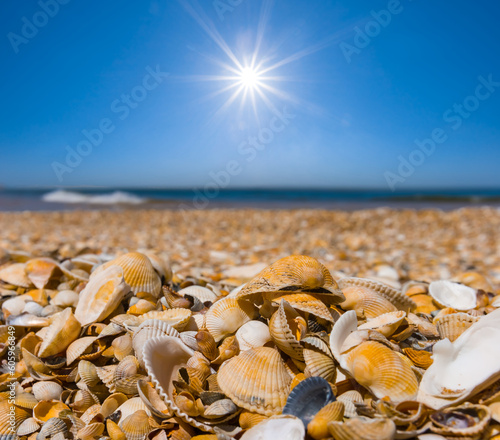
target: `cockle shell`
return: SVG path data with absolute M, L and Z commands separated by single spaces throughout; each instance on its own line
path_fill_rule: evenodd
M 64 351 L 72 342 L 78 338 L 81 328 L 81 324 L 73 314 L 71 308 L 66 308 L 65 310 L 57 315 L 47 329 L 38 353 L 38 357 L 49 357 Z
M 18 437 L 27 436 L 39 430 L 40 426 L 38 422 L 32 417 L 31 417 L 27 419 L 26 419 L 21 423 L 17 429 L 17 433 Z M 4 433 L 0 433 L 1 436 Z
M 129 334 L 125 334 L 114 339 L 111 345 L 112 345 L 113 349 L 113 353 L 116 359 L 120 361 L 126 357 L 134 353 L 133 343 L 132 338 Z
M 303 335 L 307 332 L 307 322 L 296 310 L 292 308 L 288 302 L 282 299 L 279 306 L 278 310 L 274 313 L 269 321 L 269 329 L 272 340 L 279 348 L 291 357 L 300 361 L 304 361 L 303 352 L 303 348 L 299 341 Z
M 130 252 L 114 259 L 97 268 L 93 273 L 97 273 L 112 265 L 120 266 L 123 270 L 123 276 L 126 282 L 134 294 L 141 292 L 147 292 L 158 298 L 161 294 L 161 281 L 160 277 L 156 272 L 149 258 L 145 255 L 138 252 Z
M 278 351 L 268 347 L 257 347 L 243 352 L 222 364 L 218 372 L 218 382 L 222 392 L 228 396 L 237 405 L 251 411 L 268 416 L 280 413 L 285 405 L 290 390 L 291 378 L 286 369 Z
M 53 439 L 60 438 L 65 439 L 68 428 L 65 422 L 62 418 L 52 417 L 45 422 L 42 427 L 38 435 L 37 436 L 37 440 L 42 440 L 48 438 Z
M 333 401 L 322 408 L 307 425 L 307 432 L 314 440 L 320 440 L 329 437 L 328 423 L 332 421 L 342 421 L 344 414 L 344 404 L 339 401 Z
M 37 400 L 56 400 L 60 399 L 63 389 L 61 385 L 55 382 L 51 381 L 40 381 L 33 384 L 32 390 L 33 394 Z
M 120 421 L 118 425 L 123 432 L 126 436 L 127 440 L 143 440 L 152 429 L 149 422 L 149 418 L 147 413 L 143 410 L 138 410 L 138 411 L 130 415 L 124 419 L 120 419 Z
M 453 343 L 446 339 L 441 340 L 433 346 L 433 363 L 426 371 L 420 384 L 418 400 L 431 408 L 438 409 L 458 403 L 484 389 L 500 378 L 500 358 L 492 347 L 495 347 L 500 339 L 500 308 L 483 317 L 463 332 Z
M 443 307 L 450 307 L 458 311 L 466 311 L 475 308 L 477 300 L 476 297 L 476 290 L 470 287 L 460 284 L 445 280 L 433 281 L 429 286 L 429 292 L 436 303 Z
M 335 440 L 390 440 L 394 439 L 396 432 L 396 426 L 392 420 L 385 418 L 370 419 L 365 417 L 356 417 L 344 422 L 329 422 L 328 427 L 329 431 Z
M 139 316 L 130 316 L 130 318 L 124 321 L 124 325 L 131 327 L 140 326 L 143 322 L 154 319 L 155 320 L 160 320 L 168 324 L 178 331 L 182 331 L 185 327 L 190 319 L 192 314 L 190 310 L 181 308 L 176 308 L 159 311 L 159 310 L 152 311 Z
M 233 298 L 222 298 L 213 304 L 207 312 L 205 318 L 206 327 L 217 343 L 226 336 L 234 333 L 244 324 L 257 317 L 257 310 L 254 305 L 247 301 L 239 301 Z
M 148 257 L 156 271 L 165 283 L 168 283 L 172 278 L 172 269 L 168 260 L 160 257 L 160 256 L 150 251 L 145 251 L 144 254 Z
M 24 421 L 31 417 L 31 412 L 19 407 L 10 404 L 8 399 L 0 400 L 0 438 L 9 438 L 13 439 L 17 437 L 13 433 Z M 12 415 L 10 413 L 12 408 Z M 11 425 L 12 421 L 14 423 Z M 12 427 L 14 431 L 11 430 Z
M 289 440 L 303 440 L 305 436 L 305 428 L 302 422 L 296 417 L 288 415 L 277 415 L 263 421 L 245 432 L 241 438 L 241 440 L 270 440 L 281 439 L 281 438 Z
M 92 345 L 97 341 L 97 337 L 93 336 L 88 336 L 86 337 L 80 338 L 71 343 L 68 347 L 66 351 L 66 362 L 68 366 L 70 365 L 81 356 L 90 351 L 92 351 Z
M 239 418 L 239 425 L 240 425 L 242 429 L 247 430 L 257 425 L 268 418 L 268 417 L 262 415 L 245 410 L 240 413 Z
M 313 294 L 329 304 L 336 303 L 343 301 L 344 297 L 337 284 L 326 267 L 312 257 L 299 255 L 293 255 L 283 258 L 277 261 L 266 268 L 244 286 L 235 296 L 239 299 L 248 299 L 257 297 L 265 294 L 270 297 L 282 295 L 288 292 L 303 292 Z
M 111 265 L 96 273 L 92 274 L 87 285 L 80 294 L 80 299 L 76 308 L 75 313 L 76 318 L 84 325 L 101 321 L 109 315 L 119 304 L 126 294 L 130 291 L 130 287 L 125 283 L 123 269 L 115 265 Z
M 431 357 L 433 353 L 423 350 L 417 350 L 410 347 L 402 349 L 405 354 L 412 362 L 415 366 L 420 368 L 427 369 L 431 365 L 433 361 Z
M 240 351 L 244 351 L 253 348 L 259 347 L 264 345 L 271 341 L 271 337 L 270 333 L 269 328 L 266 324 L 260 321 L 253 320 L 246 323 L 237 330 L 236 334 L 236 338 L 239 345 Z
M 216 302 L 218 298 L 216 294 L 211 290 L 206 287 L 196 285 L 192 285 L 194 286 L 189 286 L 180 290 L 179 290 L 178 294 L 182 296 L 187 296 L 187 295 L 198 298 L 202 303 L 208 302 L 212 302 L 212 303 Z
M 481 318 L 464 313 L 453 313 L 451 314 L 445 315 L 435 320 L 437 329 L 441 338 L 448 338 L 452 343 L 466 330 Z
M 295 293 L 281 296 L 272 300 L 275 304 L 279 305 L 281 299 L 285 300 L 295 309 L 308 313 L 312 314 L 329 322 L 333 322 L 333 318 L 329 310 L 324 303 L 320 300 L 309 294 L 303 293 Z
M 407 314 L 403 311 L 396 311 L 383 314 L 375 318 L 370 319 L 365 323 L 358 327 L 359 330 L 367 329 L 374 329 L 382 334 L 387 337 L 391 336 L 396 330 L 404 319 Z
M 139 395 L 143 402 L 153 415 L 162 419 L 171 417 L 172 415 L 167 407 L 154 388 L 150 386 L 146 380 L 139 380 L 137 383 L 137 387 Z

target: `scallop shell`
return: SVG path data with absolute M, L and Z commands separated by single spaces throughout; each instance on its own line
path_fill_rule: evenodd
M 150 251 L 145 251 L 144 253 L 149 259 L 154 268 L 163 281 L 167 284 L 172 278 L 172 270 L 169 261 Z
M 212 361 L 218 357 L 219 353 L 215 340 L 211 333 L 207 330 L 202 329 L 196 334 L 195 338 L 197 342 L 198 349 L 208 360 Z
M 288 415 L 277 415 L 263 421 L 245 432 L 241 438 L 241 440 L 265 440 L 274 439 L 303 440 L 305 436 L 305 428 L 302 422 L 296 417 Z
M 160 277 L 156 272 L 150 259 L 145 255 L 138 252 L 130 252 L 114 259 L 96 269 L 95 274 L 112 265 L 120 266 L 123 270 L 123 274 L 125 281 L 130 287 L 134 294 L 141 292 L 146 292 L 150 293 L 157 298 L 159 298 L 161 294 L 161 281 Z
M 443 307 L 450 307 L 458 311 L 466 311 L 475 308 L 477 300 L 476 295 L 476 290 L 470 287 L 460 284 L 445 280 L 430 282 L 429 288 L 429 292 L 436 303 Z
M 198 298 L 202 303 L 208 302 L 215 303 L 218 298 L 216 294 L 211 290 L 205 287 L 195 285 L 189 286 L 180 290 L 179 290 L 178 294 L 182 296 L 186 296 L 187 295 Z
M 129 334 L 125 334 L 114 339 L 112 343 L 113 351 L 114 355 L 117 360 L 121 361 L 126 357 L 130 355 L 134 354 L 134 350 L 132 338 Z
M 244 286 L 235 296 L 239 299 L 249 299 L 257 297 L 260 295 L 269 294 L 265 296 L 278 296 L 290 291 L 310 293 L 326 302 L 330 304 L 343 301 L 344 297 L 337 284 L 326 267 L 314 258 L 307 256 L 293 255 L 280 259 L 266 268 Z
M 127 400 L 120 405 L 116 410 L 117 413 L 121 414 L 120 421 L 124 420 L 131 415 L 139 411 L 145 411 L 149 416 L 150 414 L 148 408 L 140 397 L 134 397 Z
M 37 431 L 41 428 L 40 427 L 39 423 L 32 417 L 25 419 L 19 426 L 16 433 L 18 437 L 27 436 Z
M 64 351 L 72 342 L 78 338 L 81 328 L 81 324 L 73 314 L 71 308 L 66 308 L 63 312 L 59 313 L 54 319 L 48 328 L 38 352 L 38 357 L 49 357 Z
M 354 390 L 349 390 L 336 397 L 338 401 L 344 403 L 344 416 L 350 418 L 357 417 L 357 413 L 355 403 L 363 403 L 363 397 L 358 391 Z
M 53 277 L 61 276 L 62 273 L 57 262 L 49 258 L 36 258 L 28 261 L 25 265 L 25 271 L 30 281 L 39 289 L 43 289 L 49 282 Z
M 103 433 L 106 426 L 102 423 L 98 422 L 96 423 L 92 423 L 80 429 L 77 433 L 77 437 L 82 440 L 93 440 L 97 437 L 100 437 Z
M 32 391 L 34 395 L 37 400 L 59 400 L 63 391 L 63 389 L 61 385 L 55 382 L 49 381 L 40 381 L 33 384 Z
M 97 337 L 91 336 L 80 338 L 71 343 L 68 347 L 66 351 L 66 361 L 67 365 L 70 365 L 81 356 L 85 353 L 91 350 L 92 344 L 97 341 Z
M 381 418 L 371 419 L 363 417 L 357 417 L 344 422 L 330 422 L 328 425 L 328 430 L 335 440 L 391 440 L 395 437 L 396 431 L 396 426 L 392 420 L 385 418 Z
M 269 329 L 271 337 L 276 346 L 291 357 L 300 361 L 304 361 L 303 352 L 303 348 L 299 341 L 301 337 L 307 330 L 307 324 L 303 317 L 288 304 L 289 303 L 282 298 L 278 310 L 274 313 L 269 321 Z
M 132 345 L 135 351 L 135 354 L 141 366 L 144 367 L 143 352 L 146 342 L 154 338 L 161 336 L 168 336 L 179 337 L 180 335 L 176 329 L 166 322 L 158 319 L 151 319 L 143 322 L 134 333 L 132 340 Z
M 436 326 L 439 333 L 442 339 L 447 338 L 452 342 L 453 342 L 466 330 L 470 327 L 481 318 L 475 317 L 465 313 L 453 313 L 441 317 L 436 320 Z
M 406 314 L 404 311 L 397 311 L 383 314 L 375 318 L 369 319 L 366 323 L 359 326 L 358 329 L 360 330 L 367 329 L 372 329 L 377 331 L 387 337 L 391 336 L 396 330 L 405 318 Z
M 240 351 L 244 351 L 253 348 L 259 347 L 264 345 L 271 341 L 271 337 L 270 333 L 269 328 L 266 324 L 260 321 L 253 320 L 246 323 L 237 330 L 236 334 L 236 338 L 239 345 Z
M 417 350 L 410 347 L 402 349 L 405 354 L 412 362 L 415 366 L 420 368 L 427 369 L 431 365 L 433 361 L 431 357 L 433 353 L 423 350 Z
M 316 414 L 326 405 L 336 400 L 331 387 L 325 379 L 318 377 L 310 377 L 300 382 L 290 393 L 285 406 L 283 409 L 283 414 L 293 415 L 299 418 L 304 424 L 307 427 Z
M 335 383 L 337 372 L 334 360 L 332 356 L 327 354 L 316 348 L 308 348 L 304 347 L 303 354 L 306 367 L 304 371 L 308 377 L 320 377 L 332 383 Z
M 212 335 L 217 343 L 226 336 L 234 333 L 244 324 L 257 317 L 257 310 L 254 305 L 247 301 L 239 301 L 233 298 L 223 298 L 214 303 L 206 313 L 205 318 L 206 327 Z
M 328 423 L 332 421 L 342 421 L 344 413 L 344 403 L 337 401 L 329 403 L 320 410 L 309 423 L 307 426 L 307 432 L 314 440 L 320 440 L 329 437 Z
M 412 299 L 393 288 L 382 283 L 362 278 L 342 278 L 339 282 L 340 287 L 346 298 L 346 300 L 339 305 L 344 309 L 355 310 L 359 317 L 374 318 L 382 314 L 399 310 L 406 311 L 411 311 L 415 309 L 416 305 Z
M 262 415 L 245 410 L 240 413 L 239 418 L 239 425 L 240 425 L 242 429 L 248 430 L 253 427 L 257 425 L 267 419 L 268 417 Z
M 130 290 L 124 279 L 123 269 L 119 266 L 111 265 L 102 270 L 97 273 L 92 274 L 88 283 L 80 294 L 80 299 L 75 311 L 75 315 L 80 322 L 84 325 L 103 320 L 113 312 L 125 296 Z
M 500 358 L 492 347 L 496 346 L 500 336 L 500 308 L 481 318 L 458 337 L 454 342 L 444 339 L 436 343 L 433 347 L 433 363 L 426 371 L 420 384 L 418 400 L 431 408 L 438 409 L 460 402 L 486 388 L 500 378 Z
M 308 313 L 312 314 L 329 322 L 333 322 L 333 318 L 329 310 L 324 303 L 320 300 L 309 294 L 303 293 L 296 293 L 294 294 L 290 294 L 284 295 L 272 300 L 274 303 L 279 304 L 281 299 L 285 300 L 295 309 Z
M 66 438 L 65 434 L 67 433 L 68 429 L 66 424 L 64 420 L 60 418 L 56 417 L 52 417 L 44 423 L 37 437 L 38 440 L 48 438 L 54 439 L 60 437 L 55 437 L 59 435 L 63 439 Z
M 152 429 L 149 422 L 149 418 L 147 414 L 144 410 L 140 410 L 125 418 L 123 421 L 121 419 L 118 425 L 125 435 L 128 440 L 143 440 Z
M 224 363 L 218 371 L 218 382 L 221 390 L 239 406 L 251 411 L 268 416 L 280 413 L 285 405 L 290 388 L 291 379 L 277 350 L 266 347 L 260 347 L 246 351 Z
M 14 286 L 28 288 L 33 286 L 25 271 L 25 263 L 14 263 L 7 266 L 0 267 L 0 280 L 6 283 Z

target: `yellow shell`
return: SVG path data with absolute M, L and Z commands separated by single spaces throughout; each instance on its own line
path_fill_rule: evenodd
M 307 324 L 304 319 L 286 300 L 282 299 L 278 309 L 272 316 L 269 321 L 269 331 L 272 339 L 276 345 L 280 349 L 291 357 L 300 361 L 304 361 L 303 348 L 299 341 L 302 335 L 306 333 L 307 329 Z
M 240 413 L 239 419 L 239 423 L 242 429 L 248 430 L 249 429 L 267 419 L 267 416 L 266 416 L 245 410 Z
M 373 329 L 377 331 L 383 335 L 387 337 L 391 336 L 396 330 L 405 318 L 406 314 L 404 311 L 397 311 L 383 314 L 375 318 L 370 319 L 366 323 L 359 326 L 358 329 L 360 330 L 369 329 Z
M 206 327 L 217 343 L 226 336 L 234 333 L 244 324 L 257 317 L 257 310 L 254 305 L 247 301 L 239 301 L 234 298 L 223 298 L 214 303 L 207 312 L 205 316 L 205 321 Z
M 23 287 L 27 288 L 32 287 L 31 281 L 28 277 L 25 270 L 25 263 L 15 263 L 13 264 L 7 265 L 0 268 L 0 280 L 8 284 L 19 287 Z
M 145 255 L 138 252 L 130 252 L 114 259 L 95 270 L 99 271 L 113 265 L 120 266 L 123 270 L 123 274 L 125 281 L 130 287 L 132 291 L 136 294 L 140 292 L 149 292 L 157 298 L 161 296 L 161 281 L 160 277 L 156 272 L 150 259 Z
M 389 397 L 392 401 L 397 402 L 408 400 L 412 400 L 416 397 L 418 390 L 418 380 L 408 364 L 394 351 L 378 342 L 369 341 L 362 343 L 347 353 L 344 361 L 348 371 L 359 384 L 369 389 L 377 398 Z
M 103 320 L 113 312 L 130 289 L 124 279 L 123 269 L 115 265 L 111 265 L 96 273 L 92 274 L 88 283 L 81 293 L 79 301 L 74 314 L 83 326 L 94 322 L 98 322 Z
M 127 437 L 120 428 L 117 424 L 110 419 L 107 419 L 106 423 L 106 427 L 108 434 L 112 440 L 127 440 Z
M 61 385 L 55 382 L 49 381 L 40 381 L 33 384 L 32 389 L 34 396 L 37 400 L 59 400 L 63 391 L 63 389 Z
M 317 349 L 313 348 L 304 348 L 303 353 L 306 366 L 305 372 L 307 377 L 319 376 L 332 383 L 335 383 L 337 372 L 334 360 L 332 356 L 328 355 Z
M 25 268 L 25 271 L 29 279 L 38 289 L 42 289 L 48 284 L 52 277 L 60 276 L 62 273 L 59 268 L 57 262 L 51 259 L 47 258 L 38 258 L 27 261 Z
M 31 412 L 13 405 L 9 404 L 8 398 L 0 401 L 0 438 L 16 438 L 14 434 L 16 429 L 26 420 L 31 417 Z M 11 417 L 10 412 L 13 407 L 12 420 Z M 11 421 L 15 421 L 13 425 L 11 425 Z M 14 431 L 11 430 L 12 427 Z M 7 437 L 10 435 L 12 437 Z
M 329 437 L 328 423 L 334 421 L 342 421 L 344 413 L 344 403 L 337 401 L 329 403 L 320 410 L 309 423 L 307 427 L 307 432 L 314 440 L 320 440 Z
M 93 440 L 97 437 L 99 437 L 103 434 L 104 430 L 105 427 L 103 423 L 97 423 L 99 422 L 95 423 L 92 423 L 87 425 L 81 429 L 77 432 L 77 437 L 82 440 Z
M 290 391 L 291 378 L 286 369 L 278 351 L 267 347 L 260 347 L 245 351 L 226 362 L 220 368 L 218 374 L 218 383 L 223 393 L 239 406 L 251 411 L 268 416 L 281 413 Z
M 357 417 L 344 422 L 330 422 L 328 425 L 328 430 L 335 440 L 392 440 L 396 433 L 396 426 L 392 420 L 385 418 L 370 419 L 362 417 Z
M 290 291 L 310 293 L 328 303 L 338 303 L 344 299 L 342 292 L 338 289 L 338 285 L 331 275 L 327 268 L 314 258 L 308 256 L 296 255 L 293 255 L 283 258 L 268 266 L 249 282 L 245 286 L 237 295 L 237 299 L 248 299 L 257 297 L 266 294 L 271 297 L 281 295 Z
M 427 369 L 431 365 L 433 361 L 431 357 L 433 353 L 422 350 L 416 350 L 410 347 L 402 349 L 405 354 L 412 362 L 415 366 L 420 368 Z
M 126 319 L 125 324 L 133 326 L 142 324 L 146 321 L 154 319 L 155 320 L 160 320 L 170 325 L 176 330 L 181 331 L 184 329 L 191 317 L 192 313 L 190 310 L 181 308 L 174 308 L 161 311 L 152 311 L 139 316 L 131 316 L 127 321 Z
M 72 312 L 71 308 L 66 308 L 63 312 L 59 313 L 48 327 L 42 343 L 39 349 L 38 356 L 43 358 L 55 355 L 63 351 L 74 341 L 78 338 L 81 328 L 81 324 L 75 317 Z
M 329 322 L 333 322 L 333 318 L 329 310 L 326 306 L 321 300 L 316 298 L 310 294 L 302 293 L 296 293 L 294 294 L 289 294 L 281 296 L 273 300 L 273 302 L 279 304 L 281 299 L 285 300 L 295 309 L 312 314 Z
M 70 408 L 62 402 L 57 400 L 49 400 L 47 401 L 41 401 L 34 407 L 33 412 L 33 416 L 37 421 L 42 423 L 47 422 L 50 418 L 58 417 L 59 413 Z
M 453 313 L 451 314 L 445 315 L 436 319 L 436 326 L 438 331 L 441 338 L 448 338 L 452 342 L 456 340 L 461 334 L 481 318 L 464 313 Z
M 415 313 L 431 314 L 434 311 L 438 310 L 438 308 L 433 301 L 432 297 L 427 294 L 418 294 L 411 297 L 417 306 L 415 310 Z

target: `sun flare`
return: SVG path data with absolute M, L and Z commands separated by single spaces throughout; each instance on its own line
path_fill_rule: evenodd
M 248 89 L 256 89 L 259 85 L 260 73 L 255 69 L 250 67 L 246 67 L 241 70 L 239 77 L 239 81 L 241 85 Z

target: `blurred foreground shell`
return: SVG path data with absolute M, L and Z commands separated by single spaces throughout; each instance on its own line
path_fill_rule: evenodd
M 265 420 L 247 431 L 241 438 L 241 440 L 268 440 L 281 438 L 289 440 L 303 440 L 305 435 L 305 429 L 303 423 L 297 417 L 286 415 L 278 415 Z
M 396 433 L 396 427 L 393 421 L 389 419 L 372 419 L 361 417 L 357 417 L 344 422 L 329 422 L 328 427 L 329 431 L 335 440 L 392 440 Z

